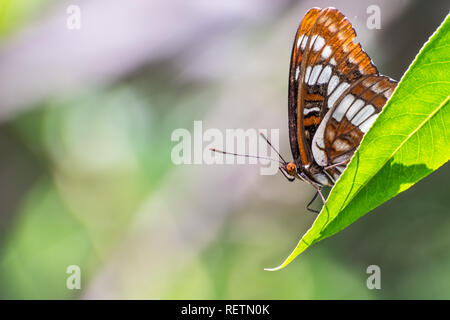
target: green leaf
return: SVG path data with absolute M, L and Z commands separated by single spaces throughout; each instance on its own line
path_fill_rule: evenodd
M 278 267 L 265 270 L 274 271 L 285 267 L 297 256 L 313 244 L 339 232 L 365 214 L 411 186 L 450 160 L 450 110 L 449 106 L 450 80 L 450 14 L 423 47 L 403 77 L 391 98 L 374 124 L 365 136 L 353 158 L 331 191 L 328 200 L 312 226 L 301 239 L 297 246 L 285 261 Z

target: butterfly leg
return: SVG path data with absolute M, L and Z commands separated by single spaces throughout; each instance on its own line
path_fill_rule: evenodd
M 316 192 L 315 194 L 311 200 L 307 205 L 306 207 L 308 211 L 318 214 L 319 214 L 320 211 L 313 209 L 310 207 L 317 197 L 319 194 L 322 200 L 324 205 L 325 205 L 326 201 L 324 197 L 321 192 L 321 188 L 319 187 L 316 188 Z
M 314 202 L 317 197 L 319 193 L 317 191 L 315 194 L 308 204 L 307 203 L 306 209 L 311 212 L 314 213 L 318 214 L 320 212 L 317 210 L 313 209 L 310 207 L 313 202 Z

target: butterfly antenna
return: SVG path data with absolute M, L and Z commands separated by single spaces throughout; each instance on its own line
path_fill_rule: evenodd
M 211 150 L 213 152 L 217 152 L 219 153 L 231 155 L 244 157 L 251 158 L 264 159 L 269 160 L 274 162 L 278 162 L 282 164 L 283 164 L 282 162 L 271 158 L 259 156 L 250 155 L 244 154 L 240 154 L 229 152 L 227 152 L 213 148 L 208 149 Z
M 283 164 L 287 164 L 287 162 L 285 160 L 278 151 L 271 143 L 267 137 L 261 132 L 260 133 L 260 134 L 272 149 L 278 154 L 280 158 L 283 162 Z

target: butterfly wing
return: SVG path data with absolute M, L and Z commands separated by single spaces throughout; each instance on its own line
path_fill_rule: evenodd
M 397 82 L 383 75 L 371 75 L 349 84 L 333 102 L 329 104 L 330 107 L 316 131 L 312 143 L 312 152 L 316 164 L 323 168 L 332 167 L 326 170 L 326 175 L 332 177 L 332 182 L 337 179 L 344 169 L 346 165 L 359 145 L 365 133 L 369 130 L 394 90 Z M 341 82 L 337 86 L 347 83 Z
M 289 84 L 289 126 L 291 150 L 297 167 L 302 169 L 313 180 L 321 184 L 332 184 L 346 165 L 329 168 L 330 172 L 323 169 L 326 167 L 350 159 L 361 140 L 363 135 L 380 111 L 395 86 L 396 82 L 386 77 L 380 75 L 368 56 L 362 49 L 359 43 L 355 42 L 356 34 L 351 24 L 346 17 L 335 8 L 313 8 L 306 14 L 297 31 L 291 57 Z M 368 102 L 372 102 L 373 114 L 369 112 Z M 349 110 L 349 118 L 345 112 L 346 106 Z M 350 92 L 355 99 L 351 101 Z M 361 101 L 367 102 L 360 106 Z
M 297 30 L 292 51 L 290 64 L 289 87 L 288 109 L 289 121 L 289 131 L 291 151 L 297 168 L 302 168 L 303 164 L 307 165 L 311 162 L 310 151 L 307 149 L 305 133 L 303 129 L 303 116 L 298 115 L 304 112 L 299 110 L 304 108 L 301 100 L 303 88 L 302 86 L 305 70 L 301 70 L 302 68 L 306 69 L 306 64 L 302 64 L 303 56 L 307 54 L 305 49 L 307 44 L 303 42 L 306 35 L 310 34 L 315 22 L 320 14 L 321 10 L 317 8 L 311 8 L 306 14 Z

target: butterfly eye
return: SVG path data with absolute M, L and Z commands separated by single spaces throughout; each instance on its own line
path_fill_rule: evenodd
M 294 163 L 293 162 L 289 162 L 286 166 L 286 170 L 289 175 L 294 176 L 295 176 L 296 172 L 296 167 Z

